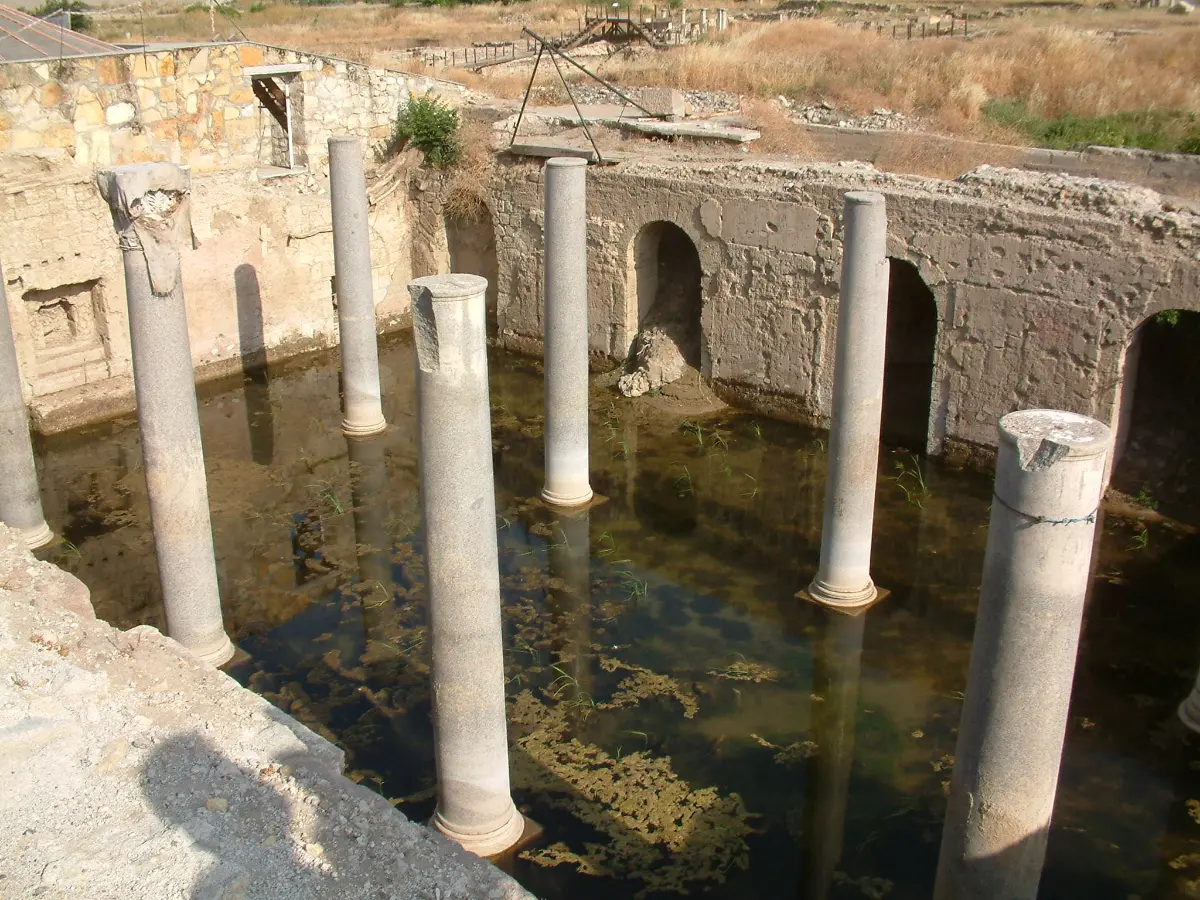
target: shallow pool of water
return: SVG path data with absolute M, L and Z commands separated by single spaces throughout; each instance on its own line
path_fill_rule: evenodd
M 535 362 L 498 354 L 492 357 L 493 426 L 514 792 L 519 806 L 545 828 L 540 841 L 503 865 L 543 898 L 660 897 L 685 889 L 721 898 L 927 898 L 931 891 L 971 640 L 988 513 L 991 478 L 950 470 L 898 450 L 881 454 L 873 575 L 890 596 L 857 618 L 827 613 L 795 597 L 817 566 L 825 463 L 824 434 L 735 412 L 683 419 L 659 400 L 631 401 L 597 390 L 592 407 L 592 486 L 606 499 L 581 515 L 555 514 L 535 501 L 541 486 L 541 374 Z M 433 777 L 411 343 L 400 337 L 381 350 L 389 431 L 376 440 L 348 444 L 339 431 L 336 354 L 201 390 L 201 416 L 219 572 L 228 628 L 243 652 L 230 673 L 346 749 L 348 774 L 378 789 L 416 819 L 433 811 Z M 1139 525 L 1110 518 L 1102 523 L 1041 898 L 1200 898 L 1200 757 L 1173 713 L 1200 665 L 1195 612 L 1200 563 L 1196 536 L 1165 524 Z M 127 419 L 39 444 L 47 517 L 65 541 L 43 553 L 87 582 L 99 615 L 120 626 L 162 622 L 136 425 Z

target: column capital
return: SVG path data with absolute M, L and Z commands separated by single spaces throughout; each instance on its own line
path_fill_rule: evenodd
M 122 251 L 142 251 L 147 263 L 152 291 L 158 297 L 173 293 L 178 283 L 180 250 L 185 246 L 194 246 L 189 210 L 190 172 L 172 163 L 144 163 L 116 167 L 100 171 L 96 177 L 100 193 L 109 204 Z

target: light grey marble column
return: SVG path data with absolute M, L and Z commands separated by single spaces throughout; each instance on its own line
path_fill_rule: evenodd
M 716 29 L 718 32 L 722 32 L 727 29 L 728 14 L 727 9 L 721 8 L 716 9 Z
M 589 475 L 588 370 L 588 336 L 586 184 L 587 161 L 579 158 L 551 158 L 544 167 L 544 249 L 545 483 L 541 498 L 552 505 L 577 506 L 589 502 L 592 497 Z
M 525 825 L 511 798 L 506 727 L 497 536 L 486 343 L 485 278 L 472 275 L 445 275 L 420 278 L 410 282 L 417 356 L 417 387 L 421 502 L 425 533 L 438 800 L 433 823 L 438 830 L 481 857 L 500 853 L 518 841 Z
M 356 136 L 329 137 L 330 189 L 342 370 L 343 432 L 350 437 L 361 437 L 379 433 L 387 427 L 382 411 L 370 249 L 370 230 L 361 141 Z
M 1055 410 L 1023 410 L 1002 417 L 999 427 L 1000 441 L 991 514 L 971 660 L 934 893 L 935 900 L 1033 900 L 1037 894 L 1057 785 L 1096 525 L 1111 434 L 1107 426 L 1089 417 Z
M 700 8 L 700 17 L 699 21 L 701 33 L 705 34 L 708 32 L 709 22 L 709 15 L 708 17 L 709 10 L 706 8 Z
M 0 265 L 0 521 L 18 531 L 28 549 L 35 549 L 49 543 L 54 536 L 44 518 L 17 356 L 9 314 L 3 269 Z
M 844 205 L 845 230 L 838 315 L 831 424 L 819 571 L 807 590 L 811 599 L 831 607 L 850 608 L 868 605 L 878 597 L 870 569 L 886 342 L 889 265 L 886 254 L 887 223 L 884 196 L 870 192 L 847 192 Z
M 234 650 L 223 626 L 208 501 L 206 479 L 180 265 L 180 250 L 192 240 L 189 212 L 190 175 L 180 167 L 164 162 L 115 167 L 98 174 L 99 189 L 110 205 L 123 257 L 136 401 L 152 528 L 169 635 L 203 661 L 219 666 L 230 659 Z

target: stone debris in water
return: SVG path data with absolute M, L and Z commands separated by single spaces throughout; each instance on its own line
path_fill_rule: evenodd
M 680 379 L 683 375 L 687 365 L 682 352 L 676 343 L 661 327 L 651 327 L 640 332 L 635 339 L 630 356 L 629 371 L 618 380 L 618 389 L 625 397 L 637 397 Z

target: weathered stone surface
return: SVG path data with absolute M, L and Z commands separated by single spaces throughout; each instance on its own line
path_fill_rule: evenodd
M 0 658 L 6 675 L 0 682 L 0 749 L 7 789 L 0 793 L 0 854 L 5 860 L 5 896 L 85 896 L 99 900 L 160 900 L 165 897 L 284 898 L 327 896 L 359 900 L 376 897 L 523 900 L 533 898 L 507 876 L 404 817 L 387 800 L 341 776 L 342 752 L 221 672 L 201 667 L 173 642 L 146 625 L 123 633 L 91 617 L 82 583 L 20 549 L 15 532 L 0 525 Z
M 1137 324 L 1164 308 L 1200 309 L 1200 221 L 1195 213 L 1173 206 L 1145 187 L 984 167 L 953 182 L 885 174 L 861 165 L 818 166 L 753 164 L 631 163 L 619 171 L 596 168 L 589 175 L 589 334 L 592 351 L 624 360 L 638 329 L 634 241 L 641 228 L 654 221 L 671 221 L 689 235 L 699 255 L 703 276 L 700 316 L 709 376 L 743 398 L 788 398 L 796 419 L 822 426 L 829 422 L 842 192 L 867 188 L 885 194 L 889 210 L 888 255 L 912 264 L 933 293 L 939 316 L 927 450 L 940 453 L 944 441 L 993 446 L 997 419 L 1019 406 L 1061 408 L 1111 421 L 1127 342 Z M 539 184 L 522 169 L 505 173 L 492 190 L 500 286 L 497 315 L 502 343 L 536 352 L 540 329 L 541 290 L 536 280 L 541 224 L 528 211 L 537 207 Z

